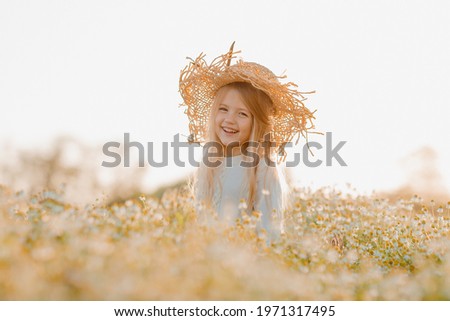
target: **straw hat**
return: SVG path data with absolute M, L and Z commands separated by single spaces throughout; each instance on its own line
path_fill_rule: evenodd
M 301 94 L 308 94 L 296 91 L 297 85 L 291 82 L 282 84 L 279 80 L 286 76 L 277 77 L 268 68 L 256 63 L 239 60 L 231 66 L 231 61 L 239 51 L 233 51 L 234 41 L 227 53 L 217 57 L 208 65 L 204 59 L 205 54 L 201 54 L 194 60 L 190 59 L 190 63 L 181 71 L 179 83 L 179 91 L 184 101 L 185 111 L 189 119 L 189 127 L 190 133 L 189 142 L 204 143 L 206 139 L 207 125 L 211 107 L 217 92 L 221 87 L 234 82 L 247 82 L 266 93 L 273 102 L 274 112 L 272 119 L 272 138 L 275 142 L 278 152 L 285 154 L 284 149 L 285 144 L 297 137 L 296 144 L 301 136 L 306 137 L 314 127 L 311 119 L 315 119 L 314 114 L 302 103 L 305 99 Z

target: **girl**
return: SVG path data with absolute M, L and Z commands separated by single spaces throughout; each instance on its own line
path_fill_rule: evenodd
M 283 173 L 275 161 L 278 153 L 280 163 L 286 157 L 284 146 L 296 136 L 305 135 L 314 127 L 312 123 L 313 115 L 303 104 L 304 99 L 300 92 L 296 91 L 293 83 L 281 84 L 276 76 L 267 68 L 258 64 L 240 60 L 232 66 L 231 61 L 237 52 L 233 52 L 234 42 L 228 53 L 218 57 L 209 65 L 205 62 L 203 53 L 180 73 L 180 90 L 189 120 L 190 142 L 204 143 L 204 158 L 198 170 L 194 186 L 195 199 L 198 211 L 205 207 L 211 208 L 218 214 L 219 218 L 233 222 L 238 218 L 243 210 L 259 213 L 261 218 L 258 228 L 266 230 L 270 238 L 276 238 L 282 231 L 282 215 L 286 205 L 286 185 Z

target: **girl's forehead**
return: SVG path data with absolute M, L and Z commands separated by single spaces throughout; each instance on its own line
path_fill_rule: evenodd
M 238 90 L 234 89 L 235 88 L 230 88 L 223 96 L 220 102 L 220 105 L 224 105 L 230 108 L 235 108 L 249 110 L 249 109 L 244 102 L 241 95 Z

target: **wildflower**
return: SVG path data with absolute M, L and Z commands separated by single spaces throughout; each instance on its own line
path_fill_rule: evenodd
M 246 199 L 241 199 L 238 207 L 239 209 L 243 210 L 247 209 L 247 204 L 245 200 Z
M 160 213 L 155 213 L 153 217 L 154 219 L 159 221 L 163 219 L 163 215 Z
M 358 255 L 357 251 L 353 250 L 350 250 L 346 255 L 346 260 L 351 264 L 355 263 L 358 259 Z
M 260 211 L 252 211 L 252 216 L 257 219 L 260 219 L 262 215 Z
M 336 263 L 339 257 L 339 253 L 337 251 L 333 250 L 329 250 L 326 254 L 326 258 L 329 262 L 333 264 Z

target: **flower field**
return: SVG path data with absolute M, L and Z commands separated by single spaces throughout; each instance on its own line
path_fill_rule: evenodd
M 14 191 L 4 186 L 0 186 L 0 299 L 5 300 L 450 300 L 450 205 L 445 202 L 425 202 L 418 196 L 394 201 L 370 196 L 351 196 L 326 187 L 313 191 L 306 188 L 292 190 L 292 208 L 285 215 L 286 231 L 278 241 L 268 244 L 263 235 L 254 233 L 258 215 L 245 216 L 234 226 L 223 226 L 212 217 L 206 220 L 197 217 L 190 194 L 183 188 L 167 190 L 161 199 L 144 195 L 118 203 L 108 204 L 100 200 L 82 207 L 74 205 L 59 192 L 47 191 L 34 195 Z

